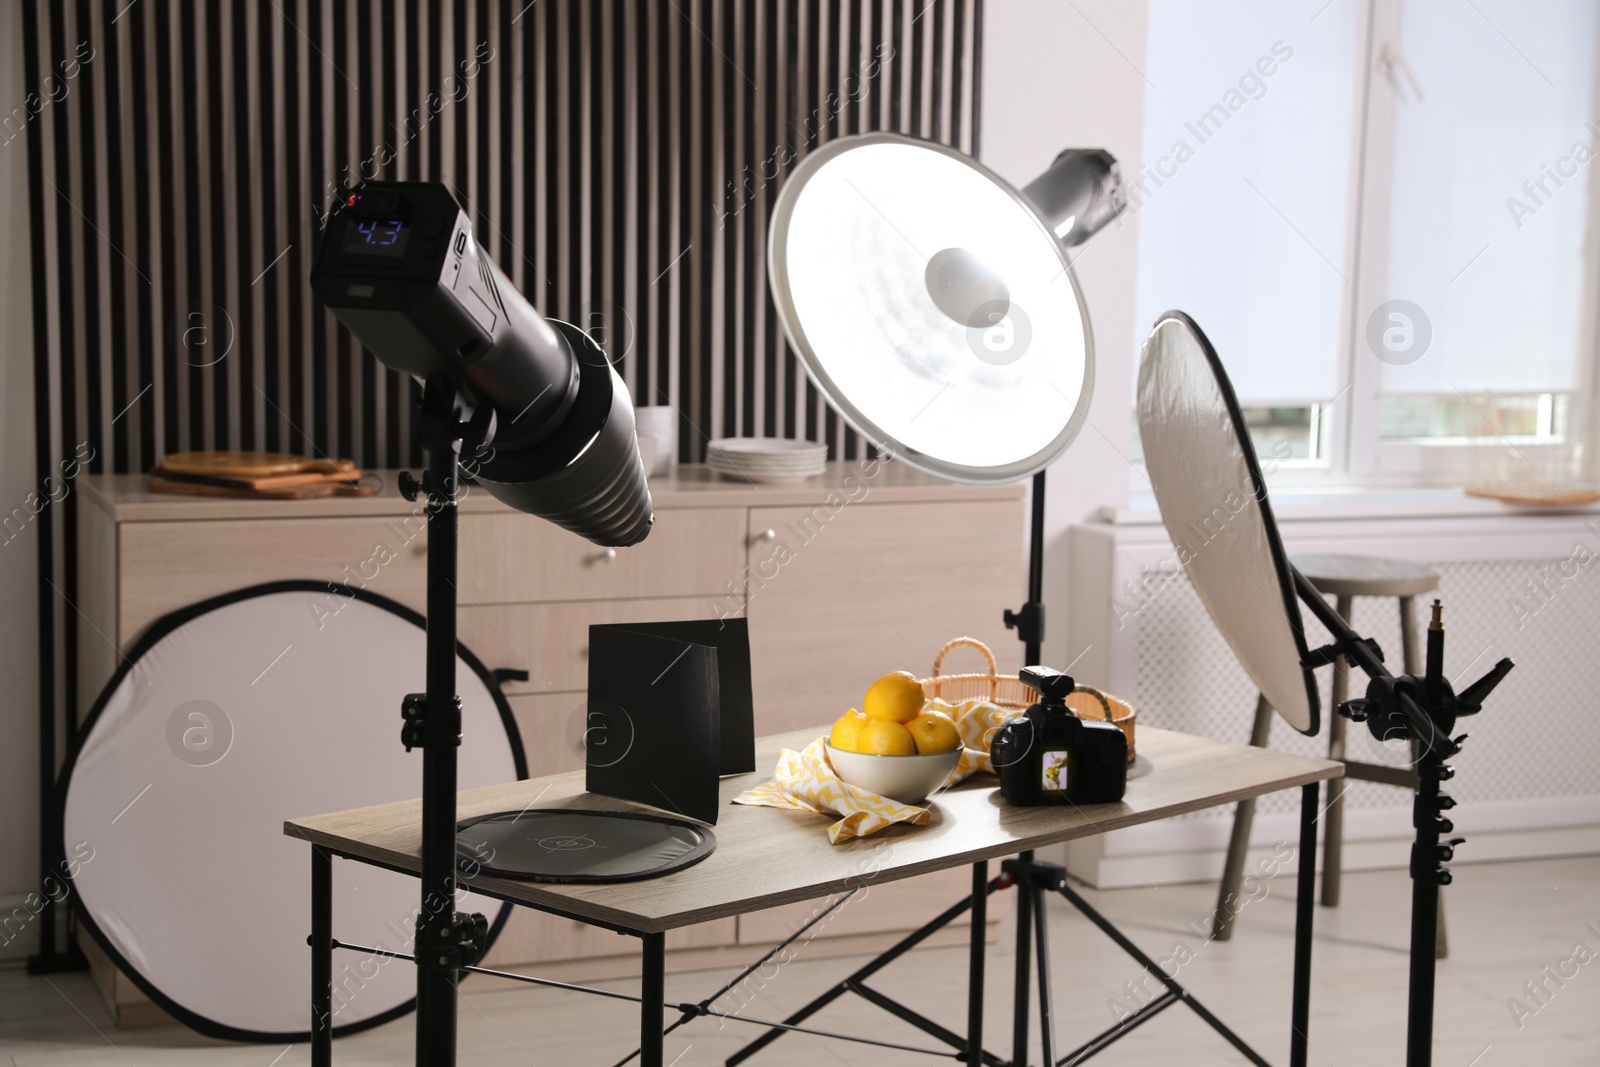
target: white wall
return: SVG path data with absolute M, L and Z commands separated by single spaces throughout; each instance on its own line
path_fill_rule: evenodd
M 1019 187 L 1036 177 L 1064 147 L 1105 147 L 1119 160 L 1125 182 L 1136 180 L 1140 168 L 1145 75 L 1146 0 L 995 0 L 985 6 L 981 160 Z M 1124 505 L 1129 493 L 1133 376 L 1140 337 L 1133 328 L 1138 221 L 1125 216 L 1080 248 L 1075 270 L 1091 316 L 1096 354 L 1096 380 L 1088 422 L 1071 448 L 1051 469 L 1048 477 L 1046 582 L 1047 626 L 1044 662 L 1063 667 L 1083 650 L 1066 648 L 1068 546 L 1066 530 L 1104 505 Z
M 37 724 L 38 704 L 36 605 L 36 524 L 30 524 L 26 533 L 0 547 L 0 725 L 0 909 L 7 914 L 38 886 Z M 33 488 L 35 466 L 33 365 L 26 141 L 21 137 L 0 145 L 0 515 L 19 505 Z M 22 105 L 25 95 L 20 0 L 0 0 L 0 113 Z M 0 948 L 0 959 L 34 952 L 36 930 L 30 928 L 24 936 Z

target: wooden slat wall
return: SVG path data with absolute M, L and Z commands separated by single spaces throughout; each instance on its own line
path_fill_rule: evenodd
M 821 401 L 784 345 L 765 286 L 764 247 L 770 204 L 785 174 L 809 148 L 843 134 L 885 128 L 974 149 L 980 0 L 234 0 L 66 0 L 36 6 L 25 32 L 39 70 L 58 93 L 27 126 L 40 166 L 33 203 L 46 222 L 33 250 L 50 303 L 40 330 L 53 400 L 47 413 L 56 452 L 89 441 L 97 470 L 144 470 L 165 452 L 202 448 L 264 448 L 351 456 L 368 467 L 418 462 L 408 426 L 416 388 L 376 363 L 314 302 L 306 282 L 321 212 L 345 183 L 363 177 L 445 180 L 461 194 L 486 245 L 541 312 L 603 330 L 637 401 L 678 407 L 682 459 L 699 460 L 709 437 L 765 433 L 825 440 L 845 458 L 860 447 Z
M 976 152 L 982 0 L 44 0 L 24 4 L 27 113 L 1 117 L 8 142 L 26 137 L 29 158 L 40 482 L 76 453 L 93 450 L 89 471 L 144 471 L 166 452 L 208 448 L 259 448 L 351 457 L 369 468 L 420 462 L 409 427 L 417 388 L 373 360 L 313 299 L 307 280 L 321 213 L 345 183 L 367 178 L 444 180 L 467 202 L 479 238 L 542 313 L 597 329 L 639 404 L 672 404 L 680 414 L 680 459 L 701 460 L 708 438 L 748 434 L 824 439 L 836 457 L 854 458 L 863 447 L 826 406 L 783 341 L 764 278 L 766 228 L 776 192 L 797 158 L 831 138 L 868 129 L 910 132 Z M 75 495 L 40 515 L 45 699 L 77 714 L 73 630 Z

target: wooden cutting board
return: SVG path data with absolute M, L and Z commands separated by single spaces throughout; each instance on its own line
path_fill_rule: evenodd
M 283 499 L 294 500 L 333 496 L 369 496 L 375 494 L 376 486 L 366 483 L 328 482 L 317 484 L 265 489 L 237 487 L 190 481 L 178 481 L 153 476 L 150 486 L 151 492 L 191 495 L 260 499 Z
M 304 457 L 283 453 L 246 451 L 181 452 L 164 457 L 152 472 L 152 476 L 170 481 L 249 491 L 278 490 L 334 484 L 354 484 L 362 474 L 352 460 Z

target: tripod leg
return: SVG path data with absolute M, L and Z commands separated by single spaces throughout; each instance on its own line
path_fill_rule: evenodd
M 1036 940 L 1038 987 L 1040 1010 L 1040 1025 L 1042 1056 L 1041 1067 L 1054 1067 L 1056 1061 L 1053 1029 L 1052 994 L 1049 959 L 1048 934 L 1044 893 L 1037 885 L 1030 885 L 1029 890 L 1035 913 L 1034 927 Z
M 1012 1067 L 1028 1067 L 1028 1032 L 1029 1012 L 1028 1001 L 1031 979 L 1031 922 L 1033 910 L 1030 898 L 1031 882 L 1017 881 L 1018 896 L 1016 914 L 1015 969 Z M 1033 852 L 1027 851 L 1020 854 L 1019 859 L 1025 863 L 1032 862 Z
M 969 953 L 969 992 L 966 1060 L 969 1067 L 983 1067 L 983 995 L 986 943 L 987 861 L 973 864 L 972 883 L 971 930 Z

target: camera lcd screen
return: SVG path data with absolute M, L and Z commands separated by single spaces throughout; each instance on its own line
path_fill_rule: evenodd
M 346 253 L 392 257 L 403 256 L 411 230 L 400 220 L 352 219 L 346 227 L 342 250 Z

